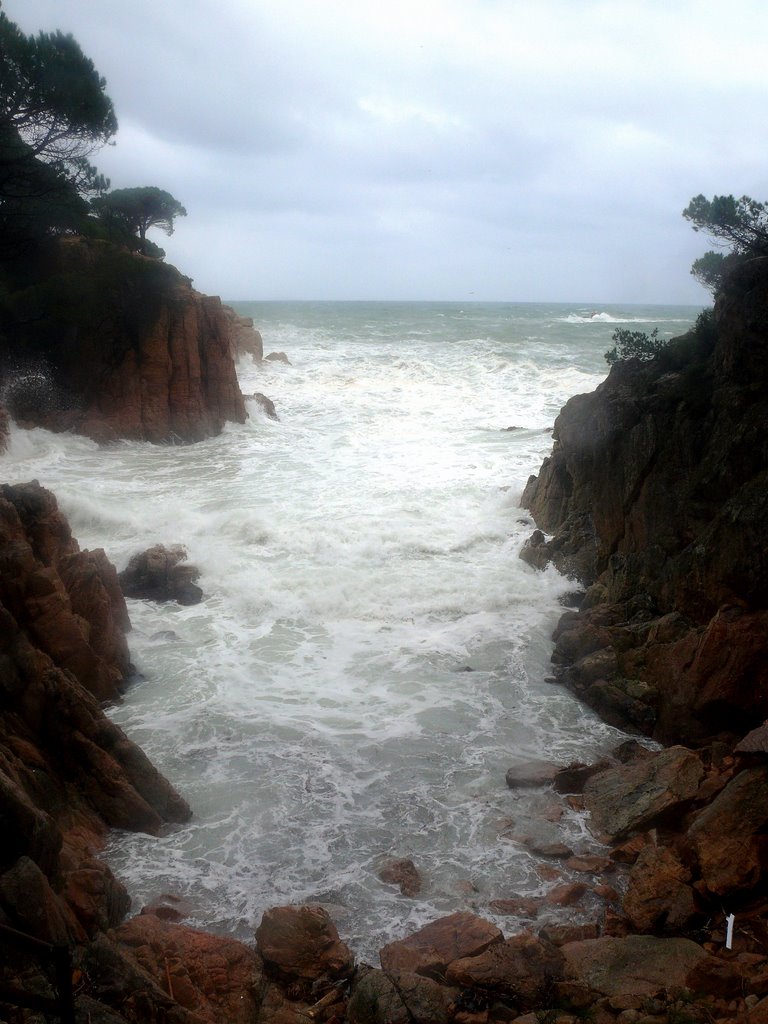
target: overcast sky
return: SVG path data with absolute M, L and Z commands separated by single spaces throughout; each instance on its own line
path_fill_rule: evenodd
M 760 0 L 418 0 L 4 0 L 4 10 L 24 31 L 70 30 L 106 80 L 120 123 L 116 146 L 102 150 L 94 160 L 115 187 L 152 184 L 170 191 L 189 211 L 169 240 L 157 230 L 151 236 L 200 290 L 232 299 L 409 299 L 707 303 L 708 295 L 689 275 L 690 262 L 710 245 L 680 217 L 690 198 L 698 193 L 767 196 L 768 2 Z

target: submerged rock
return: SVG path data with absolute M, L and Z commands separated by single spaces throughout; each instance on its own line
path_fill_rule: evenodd
M 396 859 L 392 857 L 378 869 L 378 876 L 384 883 L 398 885 L 402 894 L 408 897 L 415 897 L 421 891 L 422 885 L 421 876 L 412 860 L 405 858 Z

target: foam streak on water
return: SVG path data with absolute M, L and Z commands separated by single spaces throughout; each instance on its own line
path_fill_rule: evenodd
M 266 392 L 277 404 L 279 423 L 249 401 L 250 420 L 194 447 L 159 447 L 127 443 L 101 450 L 85 439 L 16 430 L 0 466 L 7 480 L 38 478 L 55 492 L 83 547 L 103 547 L 120 569 L 132 553 L 156 542 L 185 544 L 201 571 L 205 602 L 191 609 L 131 601 L 131 655 L 145 677 L 111 713 L 193 804 L 195 819 L 158 839 L 118 833 L 109 844 L 110 863 L 129 886 L 136 907 L 165 891 L 183 894 L 196 906 L 195 923 L 248 939 L 266 906 L 314 899 L 330 905 L 344 937 L 369 960 L 383 942 L 443 913 L 470 906 L 487 915 L 489 900 L 545 891 L 532 859 L 511 834 L 564 839 L 579 851 L 591 848 L 581 817 L 569 811 L 558 825 L 544 820 L 551 793 L 514 794 L 503 784 L 506 767 L 528 758 L 590 759 L 617 737 L 566 694 L 547 683 L 550 635 L 566 583 L 553 572 L 536 573 L 516 556 L 531 527 L 518 505 L 522 487 L 550 450 L 553 418 L 569 395 L 592 389 L 604 376 L 612 324 L 632 322 L 680 334 L 697 310 L 395 304 L 240 304 L 240 312 L 255 316 L 269 349 L 286 350 L 293 364 L 241 365 L 242 390 Z M 376 878 L 379 862 L 388 855 L 412 857 L 426 880 L 422 897 L 408 900 Z

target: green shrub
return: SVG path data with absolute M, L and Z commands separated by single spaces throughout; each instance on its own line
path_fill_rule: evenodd
M 655 358 L 666 346 L 668 342 L 658 337 L 658 328 L 654 328 L 649 334 L 639 331 L 633 331 L 623 328 L 617 328 L 611 336 L 615 346 L 606 352 L 604 357 L 610 366 L 621 360 L 636 358 L 646 361 Z

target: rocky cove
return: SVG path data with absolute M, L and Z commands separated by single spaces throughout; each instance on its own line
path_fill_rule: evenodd
M 556 422 L 553 454 L 524 494 L 538 529 L 522 554 L 537 566 L 553 560 L 582 590 L 556 630 L 555 677 L 621 727 L 671 745 L 660 751 L 630 740 L 599 766 L 534 764 L 508 774 L 507 785 L 551 788 L 553 818 L 566 807 L 585 808 L 605 855 L 579 861 L 568 848 L 533 850 L 552 885 L 545 899 L 575 908 L 588 896 L 598 908 L 588 925 L 536 926 L 540 903 L 521 904 L 510 891 L 507 911 L 529 918 L 530 927 L 508 937 L 477 913 L 452 914 L 381 950 L 381 969 L 358 965 L 322 907 L 275 907 L 258 924 L 255 947 L 188 928 L 172 897 L 127 920 L 125 890 L 98 856 L 108 827 L 156 832 L 191 813 L 187 805 L 100 708 L 129 684 L 128 618 L 115 571 L 101 551 L 80 551 L 51 494 L 33 483 L 6 485 L 2 491 L 2 820 L 11 842 L 4 844 L 0 894 L 3 926 L 74 950 L 77 1019 L 96 1021 L 510 1021 L 531 1013 L 539 1020 L 763 1020 L 768 992 L 768 937 L 765 931 L 765 707 L 765 332 L 768 278 L 759 264 L 745 267 L 718 301 L 712 337 L 686 336 L 650 363 L 619 363 L 596 393 L 572 399 Z M 215 299 L 200 297 L 179 277 L 159 292 L 153 314 L 103 360 L 98 335 L 80 329 L 52 375 L 72 404 L 41 411 L 35 393 L 16 393 L 9 405 L 16 420 L 84 432 L 103 442 L 124 436 L 150 441 L 195 440 L 245 415 L 232 361 L 235 330 L 260 354 L 254 335 Z M 38 960 L 6 944 L 5 981 L 30 993 L 50 991 Z M 392 865 L 391 883 L 414 889 L 409 865 Z

